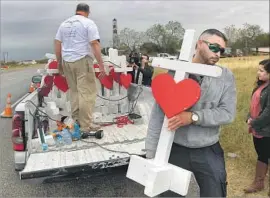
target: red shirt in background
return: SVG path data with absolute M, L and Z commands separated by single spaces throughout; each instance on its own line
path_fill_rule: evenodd
M 260 113 L 262 109 L 261 110 L 260 99 L 262 90 L 269 84 L 267 83 L 265 83 L 261 85 L 254 93 L 252 97 L 250 108 L 250 113 L 251 119 L 255 119 L 259 116 L 259 112 Z M 261 138 L 264 136 L 259 136 L 254 129 L 250 126 L 249 127 L 249 133 L 251 133 L 257 138 Z

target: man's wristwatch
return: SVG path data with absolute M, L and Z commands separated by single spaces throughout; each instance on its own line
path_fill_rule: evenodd
M 191 118 L 193 123 L 196 123 L 199 119 L 199 118 L 198 114 L 197 114 L 193 112 L 192 113 L 192 117 Z

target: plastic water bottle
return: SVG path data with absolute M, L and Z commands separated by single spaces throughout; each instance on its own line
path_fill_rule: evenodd
M 56 139 L 56 146 L 59 147 L 63 146 L 64 144 L 63 139 L 61 135 L 57 134 Z
M 42 145 L 42 149 L 43 151 L 47 151 L 48 149 L 48 144 L 47 143 L 43 143 Z
M 68 129 L 64 128 L 62 132 L 62 135 L 64 143 L 68 145 L 72 144 L 72 136 Z
M 78 123 L 76 121 L 74 124 L 74 132 L 72 134 L 73 140 L 79 140 L 81 136 L 80 132 L 80 128 Z

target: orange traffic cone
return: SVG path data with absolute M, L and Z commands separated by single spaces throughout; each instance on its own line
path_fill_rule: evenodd
M 29 93 L 33 93 L 31 92 L 35 91 L 35 88 L 33 83 L 32 83 L 29 88 Z
M 2 115 L 1 113 L 1 117 L 6 118 L 12 118 L 13 115 L 12 114 L 11 99 L 11 94 L 9 93 L 7 97 L 7 102 L 6 100 L 7 104 L 6 102 L 6 107 L 3 113 Z

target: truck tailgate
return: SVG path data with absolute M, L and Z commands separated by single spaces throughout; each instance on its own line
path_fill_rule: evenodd
M 65 175 L 79 171 L 87 171 L 91 170 L 94 171 L 100 169 L 105 169 L 111 167 L 121 166 L 129 163 L 130 154 L 144 155 L 145 154 L 142 148 L 144 148 L 144 140 L 127 143 L 121 143 L 108 145 L 103 148 L 96 146 L 91 148 L 81 149 L 79 150 L 55 151 L 39 153 L 34 153 L 29 156 L 27 163 L 23 171 L 20 172 L 20 176 L 21 180 L 45 177 L 56 176 L 61 176 Z M 115 150 L 121 152 L 113 152 L 105 149 Z

